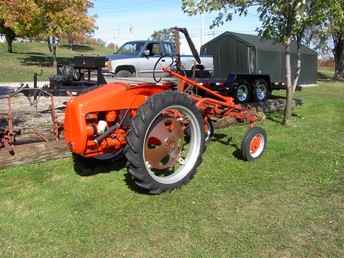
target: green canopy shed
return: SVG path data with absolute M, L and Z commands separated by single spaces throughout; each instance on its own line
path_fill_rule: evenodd
M 214 60 L 214 78 L 226 79 L 229 73 L 242 74 L 266 74 L 270 75 L 272 82 L 285 82 L 285 64 L 284 49 L 282 45 L 270 40 L 263 39 L 257 36 L 231 32 L 225 32 L 207 43 L 201 47 L 201 54 L 206 55 L 213 56 Z M 318 57 L 317 52 L 309 48 L 303 46 L 301 51 L 302 53 L 302 69 L 299 84 L 317 84 Z M 295 72 L 297 61 L 297 52 L 296 43 L 291 46 L 292 58 L 292 68 Z

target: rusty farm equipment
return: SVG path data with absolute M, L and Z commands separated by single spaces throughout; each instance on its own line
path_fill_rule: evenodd
M 248 123 L 248 130 L 243 139 L 241 147 L 241 152 L 243 160 L 256 160 L 264 153 L 267 142 L 266 132 L 261 127 L 254 127 L 258 116 L 243 106 L 235 103 L 232 97 L 224 96 L 205 83 L 189 78 L 182 72 L 177 56 L 171 64 L 161 68 L 162 71 L 177 79 L 178 83 L 163 81 L 159 83 L 139 83 L 135 84 L 121 83 L 111 83 L 71 99 L 66 107 L 64 125 L 64 133 L 65 141 L 73 154 L 76 163 L 86 163 L 92 160 L 102 160 L 117 157 L 119 153 L 123 153 L 128 162 L 128 172 L 133 182 L 140 188 L 152 194 L 157 194 L 175 189 L 189 181 L 194 175 L 202 160 L 202 155 L 213 130 L 212 120 L 218 118 L 228 118 Z M 190 45 L 196 61 L 195 69 L 202 69 L 197 56 L 197 51 Z M 181 32 L 185 34 L 185 29 L 173 28 L 176 33 Z
M 68 62 L 58 64 L 56 75 L 50 77 L 49 84 L 39 88 L 38 85 L 38 78 L 41 74 L 35 73 L 33 77 L 33 86 L 31 89 L 28 84 L 23 84 L 14 91 L 10 91 L 4 96 L 0 97 L 3 102 L 3 107 L 0 116 L 0 149 L 6 148 L 12 156 L 15 154 L 15 145 L 18 144 L 17 137 L 22 136 L 24 131 L 34 136 L 44 142 L 48 142 L 52 137 L 56 143 L 59 141 L 60 135 L 63 128 L 62 123 L 57 122 L 56 107 L 56 97 L 63 97 L 64 96 L 68 98 L 73 95 L 77 95 L 83 92 L 100 86 L 106 83 L 101 69 L 105 66 L 105 57 L 78 56 L 73 58 Z M 18 127 L 15 122 L 13 102 L 14 103 L 17 96 L 25 96 L 31 107 L 35 109 L 37 114 L 37 106 L 41 104 L 48 106 L 46 111 L 51 115 L 45 120 L 50 120 L 51 134 L 47 135 L 45 129 L 44 133 L 37 129 L 42 125 L 36 123 L 29 128 L 26 125 Z M 34 113 L 26 117 L 30 120 L 35 120 Z M 41 98 L 48 99 L 48 101 L 41 101 Z M 23 113 L 23 110 L 18 110 L 18 113 Z M 95 80 L 92 76 L 96 75 Z
M 17 137 L 21 135 L 23 131 L 30 132 L 29 134 L 34 135 L 41 141 L 48 142 L 49 138 L 53 138 L 57 142 L 59 141 L 60 135 L 62 129 L 62 124 L 57 121 L 55 102 L 54 96 L 48 92 L 44 90 L 37 88 L 29 88 L 22 85 L 15 91 L 7 96 L 0 98 L 6 102 L 7 108 L 7 112 L 0 113 L 1 118 L 0 135 L 0 149 L 4 148 L 8 150 L 11 155 L 15 155 L 15 146 L 17 143 Z M 13 107 L 14 99 L 20 95 L 26 96 L 30 105 L 37 108 L 38 100 L 40 97 L 44 97 L 49 98 L 50 105 L 47 111 L 50 113 L 51 128 L 50 129 L 51 136 L 48 136 L 37 128 L 40 126 L 22 127 L 18 128 L 15 124 L 15 120 Z

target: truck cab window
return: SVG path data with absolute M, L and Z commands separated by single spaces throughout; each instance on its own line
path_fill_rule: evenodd
M 161 51 L 160 44 L 158 43 L 151 43 L 147 45 L 146 49 L 150 51 L 150 56 L 159 56 L 161 55 Z
M 129 42 L 125 44 L 118 50 L 117 54 L 127 55 L 134 56 L 138 55 L 143 47 L 144 46 L 144 42 Z
M 166 57 L 167 56 L 173 56 L 174 54 L 174 50 L 171 44 L 165 43 L 164 44 L 164 48 Z

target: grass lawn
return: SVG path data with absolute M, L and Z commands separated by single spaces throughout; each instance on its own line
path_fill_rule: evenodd
M 319 67 L 318 75 L 319 79 L 324 80 L 332 80 L 334 76 L 335 70 L 334 72 L 334 68 L 328 67 Z
M 51 67 L 52 61 L 48 48 L 47 43 L 40 43 L 36 42 L 30 43 L 20 43 L 16 42 L 14 45 L 14 51 L 16 52 L 11 54 L 7 52 L 7 45 L 4 43 L 0 43 L 0 82 L 32 81 L 33 77 L 33 73 L 43 71 L 43 75 L 38 80 L 47 80 L 49 76 L 55 73 L 55 70 Z M 111 54 L 111 49 L 103 47 L 98 47 L 94 48 L 87 46 L 80 46 L 75 50 L 72 51 L 69 46 L 62 46 L 57 49 L 57 53 L 58 61 L 78 55 L 104 55 Z
M 133 192 L 126 184 L 125 169 L 103 173 L 88 177 L 81 177 L 74 172 L 71 159 L 17 167 L 0 171 L 0 257 L 194 257 L 339 257 L 344 257 L 344 84 L 323 82 L 319 87 L 306 89 L 297 95 L 304 98 L 306 104 L 298 109 L 290 127 L 286 128 L 271 120 L 267 120 L 264 124 L 269 136 L 269 147 L 263 158 L 256 162 L 247 163 L 234 158 L 235 144 L 239 146 L 245 128 L 239 127 L 217 131 L 217 139 L 210 144 L 204 156 L 204 161 L 194 179 L 180 190 L 158 196 L 149 196 Z M 234 137 L 230 146 L 222 139 L 223 134 Z

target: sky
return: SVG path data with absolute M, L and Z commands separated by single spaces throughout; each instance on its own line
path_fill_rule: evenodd
M 181 0 L 94 0 L 94 7 L 89 11 L 91 15 L 96 15 L 96 22 L 98 28 L 95 33 L 95 37 L 100 38 L 108 43 L 112 42 L 120 46 L 126 42 L 132 40 L 144 40 L 149 38 L 153 32 L 159 30 L 176 26 L 181 27 L 187 27 L 195 44 L 198 49 L 203 44 L 225 31 L 229 31 L 252 34 L 257 34 L 256 29 L 259 24 L 259 20 L 257 16 L 256 10 L 252 9 L 246 17 L 242 17 L 234 16 L 233 20 L 220 27 L 210 30 L 210 26 L 213 20 L 216 16 L 216 13 L 193 16 L 189 16 L 182 11 L 181 6 Z M 182 41 L 182 53 L 189 53 L 186 43 Z

